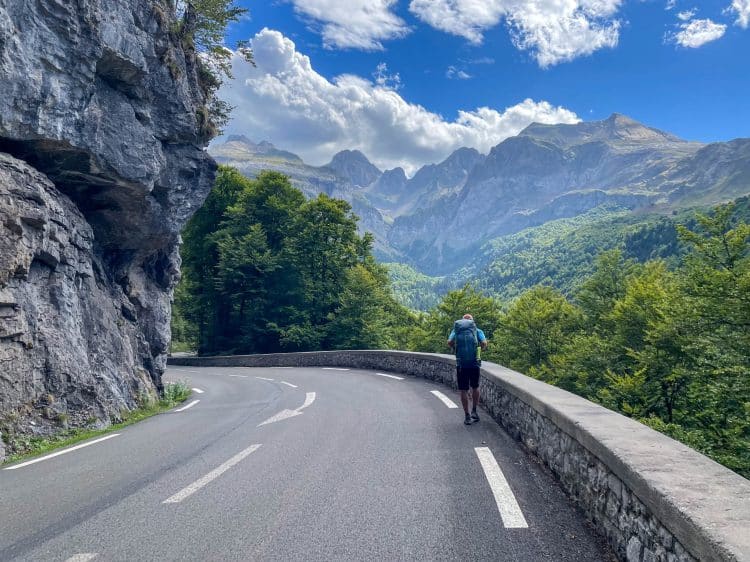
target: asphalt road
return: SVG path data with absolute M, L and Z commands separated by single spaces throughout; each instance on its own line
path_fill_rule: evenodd
M 62 562 L 158 560 L 409 560 L 610 561 L 613 556 L 550 476 L 485 414 L 477 425 L 465 426 L 458 396 L 449 389 L 421 379 L 396 379 L 361 370 L 300 369 L 198 368 L 170 368 L 167 380 L 184 380 L 198 390 L 181 408 L 124 429 L 116 436 L 36 463 L 0 471 L 0 559 Z M 460 408 L 449 408 L 437 391 Z

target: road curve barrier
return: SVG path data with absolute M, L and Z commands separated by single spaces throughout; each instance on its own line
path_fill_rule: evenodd
M 485 408 L 500 425 L 552 471 L 568 495 L 609 542 L 619 559 L 629 562 L 724 561 L 750 561 L 750 481 L 686 446 L 642 424 L 566 391 L 492 363 L 483 362 L 480 387 Z M 411 352 L 367 350 L 231 356 L 169 358 L 169 365 L 210 367 L 347 367 L 399 373 L 425 378 L 456 388 L 454 356 Z

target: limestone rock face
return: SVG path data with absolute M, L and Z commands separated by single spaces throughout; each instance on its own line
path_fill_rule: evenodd
M 179 231 L 207 195 L 215 175 L 215 164 L 203 149 L 209 135 L 194 51 L 186 51 L 170 30 L 173 17 L 167 3 L 156 0 L 10 0 L 0 5 L 0 148 L 0 230 L 0 431 L 12 421 L 16 428 L 45 431 L 57 423 L 81 422 L 95 418 L 105 424 L 123 408 L 134 406 L 140 394 L 159 388 L 168 348 L 171 292 L 179 275 Z

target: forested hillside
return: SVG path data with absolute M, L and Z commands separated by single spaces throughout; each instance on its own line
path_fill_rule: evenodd
M 737 218 L 738 207 L 728 204 L 708 216 L 696 215 L 688 227 L 678 226 L 676 231 L 685 253 L 679 256 L 673 269 L 661 258 L 641 263 L 626 258 L 620 249 L 599 254 L 593 272 L 569 298 L 548 285 L 536 285 L 510 302 L 501 302 L 469 286 L 448 293 L 439 305 L 425 315 L 407 343 L 411 350 L 445 352 L 444 338 L 454 319 L 471 311 L 492 342 L 486 358 L 564 388 L 638 420 L 697 449 L 747 477 L 750 473 L 750 226 Z
M 432 278 L 402 264 L 386 264 L 389 269 L 397 299 L 405 305 L 418 310 L 428 310 L 447 292 L 468 283 L 507 302 L 535 285 L 542 284 L 553 287 L 571 297 L 594 271 L 597 256 L 603 252 L 616 249 L 621 251 L 624 257 L 640 263 L 653 259 L 664 259 L 668 267 L 674 268 L 688 249 L 678 236 L 678 225 L 694 226 L 696 209 L 685 210 L 668 215 L 656 214 L 635 214 L 625 209 L 600 207 L 577 217 L 557 220 L 488 242 L 470 265 L 449 276 Z M 736 201 L 733 218 L 750 222 L 750 198 L 744 197 Z

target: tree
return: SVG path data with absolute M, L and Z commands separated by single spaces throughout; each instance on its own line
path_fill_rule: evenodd
M 232 168 L 221 168 L 216 184 L 205 205 L 189 223 L 185 231 L 184 278 L 178 290 L 177 313 L 196 323 L 199 353 L 251 353 L 394 345 L 403 335 L 399 317 L 406 311 L 391 297 L 389 279 L 384 268 L 376 264 L 372 256 L 372 235 L 357 235 L 357 219 L 348 203 L 322 195 L 309 201 L 280 173 L 263 171 L 256 180 L 247 180 Z
M 501 324 L 502 344 L 500 354 L 506 364 L 512 368 L 528 373 L 532 367 L 539 368 L 548 364 L 549 358 L 560 349 L 565 339 L 580 328 L 582 317 L 581 311 L 566 300 L 564 296 L 552 288 L 544 286 L 536 286 L 524 293 L 513 302 L 502 318 Z
M 200 83 L 206 98 L 205 106 L 197 114 L 206 138 L 210 139 L 220 133 L 221 128 L 227 123 L 232 107 L 218 98 L 217 93 L 222 84 L 224 78 L 233 78 L 231 64 L 233 53 L 224 43 L 227 26 L 238 20 L 249 11 L 235 5 L 235 0 L 169 0 L 178 19 L 174 29 L 187 53 L 197 52 L 196 62 L 198 66 Z M 254 65 L 254 58 L 247 41 L 238 41 L 235 46 L 235 51 L 247 62 Z

